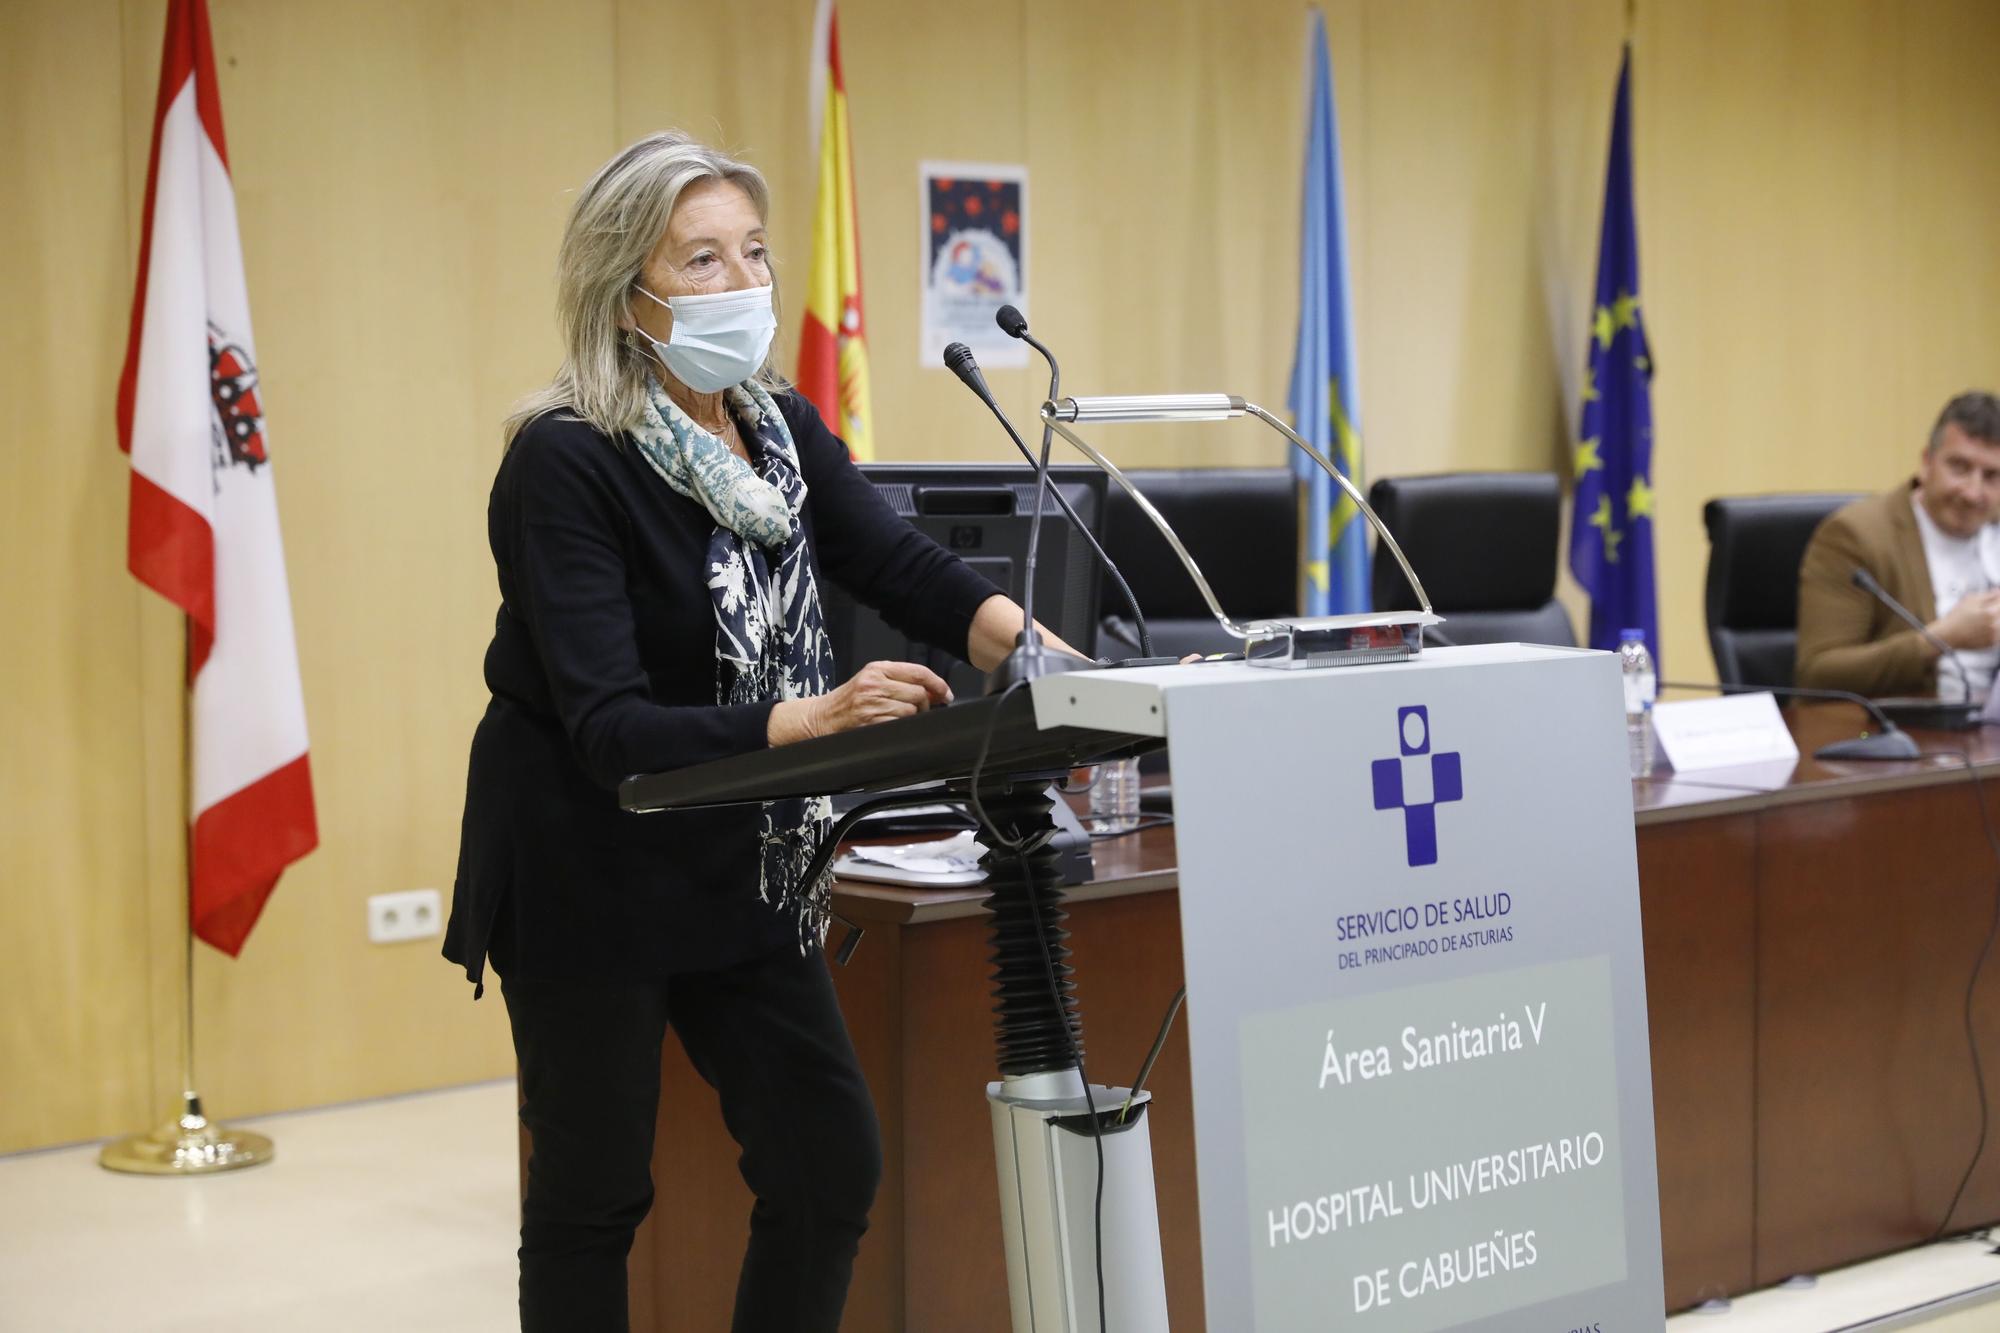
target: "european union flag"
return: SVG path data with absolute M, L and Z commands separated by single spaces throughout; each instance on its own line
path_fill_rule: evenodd
M 1363 474 L 1353 351 L 1350 288 L 1341 197 L 1341 171 L 1332 82 L 1322 13 L 1314 8 L 1308 37 L 1311 74 L 1304 188 L 1300 315 L 1288 403 L 1295 429 L 1359 486 Z M 1366 524 L 1355 505 L 1312 460 L 1294 450 L 1294 471 L 1307 484 L 1306 615 L 1322 615 L 1367 610 L 1370 604 Z
M 1640 308 L 1630 131 L 1630 47 L 1621 64 L 1609 159 L 1586 384 L 1583 393 L 1580 435 L 1574 458 L 1574 505 L 1570 552 L 1571 569 L 1591 598 L 1590 647 L 1615 651 L 1622 628 L 1640 627 L 1657 665 L 1660 658 L 1653 533 L 1654 495 L 1650 482 L 1653 441 L 1650 390 L 1652 364 Z

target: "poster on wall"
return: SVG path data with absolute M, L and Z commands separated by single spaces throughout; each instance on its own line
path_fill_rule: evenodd
M 1027 188 L 1025 167 L 967 163 L 927 162 L 919 164 L 923 241 L 921 365 L 941 367 L 944 346 L 956 340 L 967 344 L 985 367 L 1019 367 L 1027 364 L 1028 347 L 1000 332 L 994 321 L 998 308 L 1011 304 L 1030 316 L 1026 293 Z

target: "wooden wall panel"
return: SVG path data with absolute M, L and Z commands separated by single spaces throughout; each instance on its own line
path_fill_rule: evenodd
M 499 453 L 497 421 L 515 396 L 553 363 L 551 256 L 570 187 L 601 158 L 610 139 L 609 96 L 601 75 L 612 42 L 609 6 L 458 3 L 413 6 L 384 1 L 350 5 L 213 5 L 217 47 L 288 554 L 322 832 L 322 848 L 288 873 L 240 961 L 204 953 L 196 982 L 209 1048 L 203 1082 L 233 1114 L 489 1078 L 510 1068 L 511 1049 L 497 996 L 475 1007 L 465 981 L 437 958 L 435 941 L 387 948 L 366 943 L 364 899 L 376 892 L 452 884 L 469 736 L 484 701 L 477 669 L 498 600 L 484 534 L 485 497 Z
M 146 763 L 142 679 L 148 664 L 172 670 L 173 659 L 145 656 L 137 586 L 125 571 L 125 467 L 115 445 L 114 390 L 129 308 L 132 265 L 124 223 L 126 147 L 118 100 L 119 24 L 115 5 L 0 7 L 0 168 L 15 185 L 0 203 L 0 290 L 7 294 L 0 336 L 10 423 L 0 456 L 0 594 L 6 649 L 0 652 L 0 952 L 0 1149 L 67 1139 L 140 1115 L 152 1057 L 148 987 Z
M 2000 306 L 1993 300 L 2000 264 L 1976 200 L 2000 198 L 2000 155 L 1991 151 L 2000 117 L 2000 85 L 1951 77 L 1969 43 L 2000 38 L 2000 8 L 1926 1 L 1885 7 L 1862 0 L 1776 0 L 1758 4 L 1642 4 L 1634 75 L 1639 236 L 1649 332 L 1656 355 L 1658 554 L 1665 644 L 1675 675 L 1707 667 L 1702 601 L 1707 548 L 1700 507 L 1711 496 L 1790 490 L 1883 490 L 1910 474 L 1940 407 L 1961 389 L 2000 388 Z
M 551 259 L 569 188 L 611 148 L 610 6 L 215 4 L 210 6 L 290 566 L 323 846 L 287 874 L 240 961 L 198 952 L 199 1080 L 213 1110 L 231 1116 L 498 1076 L 511 1066 L 503 1016 L 493 1000 L 477 1007 L 431 943 L 383 948 L 366 943 L 363 899 L 382 890 L 451 885 L 467 740 L 483 701 L 477 666 L 496 600 L 482 520 L 505 405 L 552 364 Z M 19 294 L 6 332 L 9 397 L 29 412 L 2 462 L 8 495 L 6 605 L 25 651 L 7 653 L 5 888 L 0 904 L 25 966 L 6 969 L 0 1059 L 12 1094 L 0 1100 L 0 1150 L 145 1128 L 168 1111 L 180 1078 L 183 769 L 179 617 L 123 572 L 125 471 L 111 420 L 138 236 L 164 9 L 134 0 L 122 4 L 9 6 L 3 52 L 17 181 L 3 213 L 6 291 Z
M 570 192 L 623 141 L 675 122 L 748 152 L 771 175 L 783 283 L 803 286 L 812 175 L 805 135 L 809 0 L 508 0 L 423 3 L 211 0 L 292 577 L 325 846 L 285 880 L 242 961 L 200 960 L 205 1085 L 217 1110 L 236 1115 L 503 1074 L 510 1058 L 498 1004 L 473 1008 L 431 947 L 367 945 L 360 903 L 370 892 L 450 882 L 467 739 L 484 697 L 477 666 L 495 594 L 480 521 L 505 405 L 553 370 L 552 257 Z M 1777 0 L 1639 5 L 1635 83 L 1641 259 L 1658 364 L 1660 559 L 1669 669 L 1700 674 L 1701 502 L 1718 492 L 1886 486 L 1907 465 L 1939 403 L 2000 364 L 2000 256 L 1986 236 L 2000 189 L 2000 85 L 1947 75 L 2000 37 L 2000 10 L 1979 0 Z M 8 487 L 0 597 L 23 644 L 5 663 L 3 917 L 27 964 L 2 971 L 0 1033 L 0 1072 L 38 1095 L 0 1099 L 0 1150 L 119 1132 L 154 1119 L 177 1080 L 180 775 L 178 620 L 122 573 L 123 474 L 110 429 L 164 14 L 158 0 L 22 0 L 0 16 L 13 189 L 0 205 L 0 276 L 14 302 L 0 372 L 22 417 L 0 465 Z M 954 5 L 872 0 L 844 13 L 882 455 L 998 459 L 1009 448 L 946 372 L 918 368 L 916 162 L 925 157 L 1020 160 L 1030 167 L 1032 318 L 1064 354 L 1075 389 L 1231 388 L 1283 403 L 1295 320 L 1303 12 L 1293 1 Z M 1623 0 L 1337 0 L 1327 6 L 1344 137 L 1368 472 L 1561 466 L 1581 367 Z M 1279 450 L 1242 427 L 1102 434 L 1121 462 L 1270 464 Z M 1040 375 L 1001 370 L 993 384 L 1019 417 L 1032 410 Z M 787 365 L 800 311 L 794 301 L 780 339 Z

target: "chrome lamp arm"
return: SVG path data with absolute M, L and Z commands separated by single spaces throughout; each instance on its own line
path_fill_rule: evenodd
M 1236 638 L 1248 641 L 1257 636 L 1254 630 L 1233 620 L 1222 608 L 1205 576 L 1170 524 L 1152 503 L 1115 464 L 1048 412 L 1046 405 L 1042 411 L 1046 424 L 1100 467 L 1130 497 L 1164 538 L 1194 582 L 1202 598 L 1224 631 Z
M 1356 486 L 1323 453 L 1269 411 L 1238 396 L 1222 394 L 1183 394 L 1100 397 L 1069 397 L 1044 403 L 1041 412 L 1045 422 L 1100 466 L 1129 493 L 1168 540 L 1224 629 L 1239 637 L 1249 637 L 1221 609 L 1205 579 L 1182 544 L 1156 510 L 1110 462 L 1066 427 L 1064 423 L 1112 423 L 1222 420 L 1252 415 L 1289 439 L 1327 473 L 1366 518 L 1406 576 L 1425 616 L 1434 614 L 1426 592 L 1396 540 Z

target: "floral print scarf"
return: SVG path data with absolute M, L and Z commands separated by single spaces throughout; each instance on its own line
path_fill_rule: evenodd
M 746 438 L 756 464 L 746 463 L 674 404 L 655 381 L 649 381 L 647 410 L 634 438 L 641 453 L 672 489 L 702 505 L 717 522 L 708 544 L 705 569 L 716 623 L 717 702 L 724 705 L 823 696 L 833 688 L 835 669 L 802 521 L 807 494 L 791 434 L 771 395 L 751 380 L 726 391 L 727 404 L 739 422 L 755 421 Z M 830 801 L 824 796 L 762 803 L 759 841 L 758 896 L 796 920 L 800 950 L 808 953 L 824 942 L 830 907 L 831 870 L 807 885 L 806 871 L 832 824 Z

